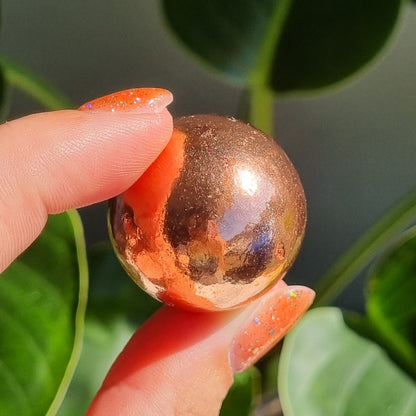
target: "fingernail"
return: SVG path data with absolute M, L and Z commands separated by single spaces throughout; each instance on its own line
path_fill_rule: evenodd
M 172 93 L 167 90 L 159 88 L 133 88 L 111 94 L 95 99 L 84 104 L 78 109 L 82 111 L 97 112 L 105 111 L 118 112 L 143 113 L 159 113 L 173 101 Z
M 283 337 L 307 310 L 312 303 L 315 295 L 314 291 L 306 287 L 300 286 L 288 286 L 281 280 L 269 293 L 263 296 L 253 310 L 251 310 L 249 315 L 232 340 L 230 352 L 230 358 L 231 366 L 234 372 L 239 372 L 243 371 L 255 363 L 280 341 Z

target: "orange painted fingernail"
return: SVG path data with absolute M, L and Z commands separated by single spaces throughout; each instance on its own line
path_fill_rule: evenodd
M 79 107 L 79 110 L 83 111 L 98 112 L 102 111 L 121 112 L 144 113 L 157 113 L 161 111 L 174 100 L 173 99 L 172 93 L 167 90 L 159 88 L 133 88 L 107 95 L 88 102 Z
M 234 372 L 238 372 L 243 371 L 252 365 L 268 352 L 272 347 L 276 345 L 311 305 L 315 295 L 314 291 L 306 287 L 300 286 L 287 286 L 282 280 L 272 289 L 273 295 L 266 294 L 234 337 L 231 346 L 230 361 Z

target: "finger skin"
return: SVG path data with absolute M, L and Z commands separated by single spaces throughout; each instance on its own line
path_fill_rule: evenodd
M 134 183 L 158 155 L 167 143 L 172 133 L 172 120 L 167 111 L 163 110 L 155 114 L 116 114 L 101 112 L 62 111 L 34 115 L 0 126 L 0 153 L 2 157 L 0 168 L 0 232 L 3 238 L 0 244 L 0 272 L 35 239 L 45 224 L 48 214 L 55 213 L 107 199 L 123 191 Z M 252 364 L 278 341 L 277 337 L 264 339 L 264 333 L 259 333 L 262 344 L 254 351 L 244 347 L 245 338 L 256 339 L 257 326 L 252 324 L 258 315 L 266 319 L 267 312 L 261 308 L 270 308 L 273 297 L 287 296 L 285 284 L 279 284 L 266 295 L 243 310 L 220 313 L 197 313 L 164 307 L 139 329 L 116 362 L 89 410 L 88 415 L 216 415 L 231 384 L 233 370 L 239 371 Z M 289 319 L 278 333 L 281 337 L 310 305 L 314 296 L 309 289 L 296 288 L 299 295 L 294 302 L 294 309 L 281 315 Z M 237 344 L 239 353 L 232 354 Z M 248 338 L 247 331 L 252 331 Z
M 87 414 L 89 416 L 140 416 L 144 415 L 207 416 L 218 415 L 223 400 L 233 382 L 233 371 L 243 370 L 256 361 L 278 342 L 308 308 L 313 300 L 314 292 L 306 287 L 291 287 L 281 281 L 260 299 L 243 309 L 225 312 L 211 312 L 199 313 L 164 306 L 137 331 L 113 365 Z M 265 337 L 264 324 L 275 329 L 272 336 Z M 257 344 L 255 350 L 251 349 L 252 342 L 260 339 L 263 345 Z M 257 325 L 257 317 L 261 317 L 262 325 Z M 292 290 L 296 290 L 296 297 L 291 295 Z M 282 299 L 291 299 L 283 303 Z
M 274 288 L 251 305 L 242 310 L 218 313 L 201 313 L 163 307 L 138 330 L 114 364 L 88 412 L 89 416 L 122 415 L 177 415 L 217 415 L 233 379 L 233 371 L 242 371 L 254 363 L 280 340 L 289 329 L 310 305 L 314 296 L 313 290 L 301 287 L 289 287 L 281 280 Z M 150 98 L 164 96 L 163 91 L 147 90 L 122 91 L 86 104 L 82 109 L 110 108 L 114 111 L 128 111 Z M 153 199 L 157 200 L 158 192 Z
M 0 236 L 0 272 L 37 237 L 46 223 L 47 215 L 87 205 L 107 199 L 123 191 L 134 183 L 164 148 L 170 138 L 172 131 L 172 119 L 166 109 L 154 114 L 112 113 L 108 112 L 88 113 L 72 110 L 66 110 L 32 115 L 0 125 Z
M 137 415 L 214 415 L 218 414 L 221 403 L 232 382 L 232 373 L 225 348 L 217 337 L 209 339 L 227 320 L 227 314 L 200 314 L 167 307 L 163 307 L 135 334 L 112 368 L 87 415 L 91 416 L 120 415 L 128 416 Z

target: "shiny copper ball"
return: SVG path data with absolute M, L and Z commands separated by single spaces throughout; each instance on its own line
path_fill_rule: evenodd
M 299 250 L 304 234 L 306 218 L 306 208 L 304 192 L 296 170 L 282 149 L 268 136 L 249 125 L 235 119 L 214 115 L 194 115 L 175 120 L 173 136 L 164 151 L 145 173 L 131 188 L 111 201 L 109 218 L 112 240 L 119 259 L 133 280 L 149 294 L 167 304 L 196 309 L 221 310 L 238 307 L 257 297 L 279 280 L 292 264 Z

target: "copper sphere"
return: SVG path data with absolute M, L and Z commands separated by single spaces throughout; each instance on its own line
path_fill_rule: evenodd
M 292 264 L 299 250 L 304 234 L 306 218 L 306 208 L 304 192 L 296 170 L 282 149 L 267 135 L 247 124 L 232 118 L 214 115 L 195 115 L 176 119 L 172 139 L 159 157 L 132 187 L 111 201 L 109 214 L 110 232 L 117 255 L 126 270 L 136 283 L 148 293 L 166 304 L 195 309 L 220 310 L 238 307 L 257 297 L 279 280 Z

